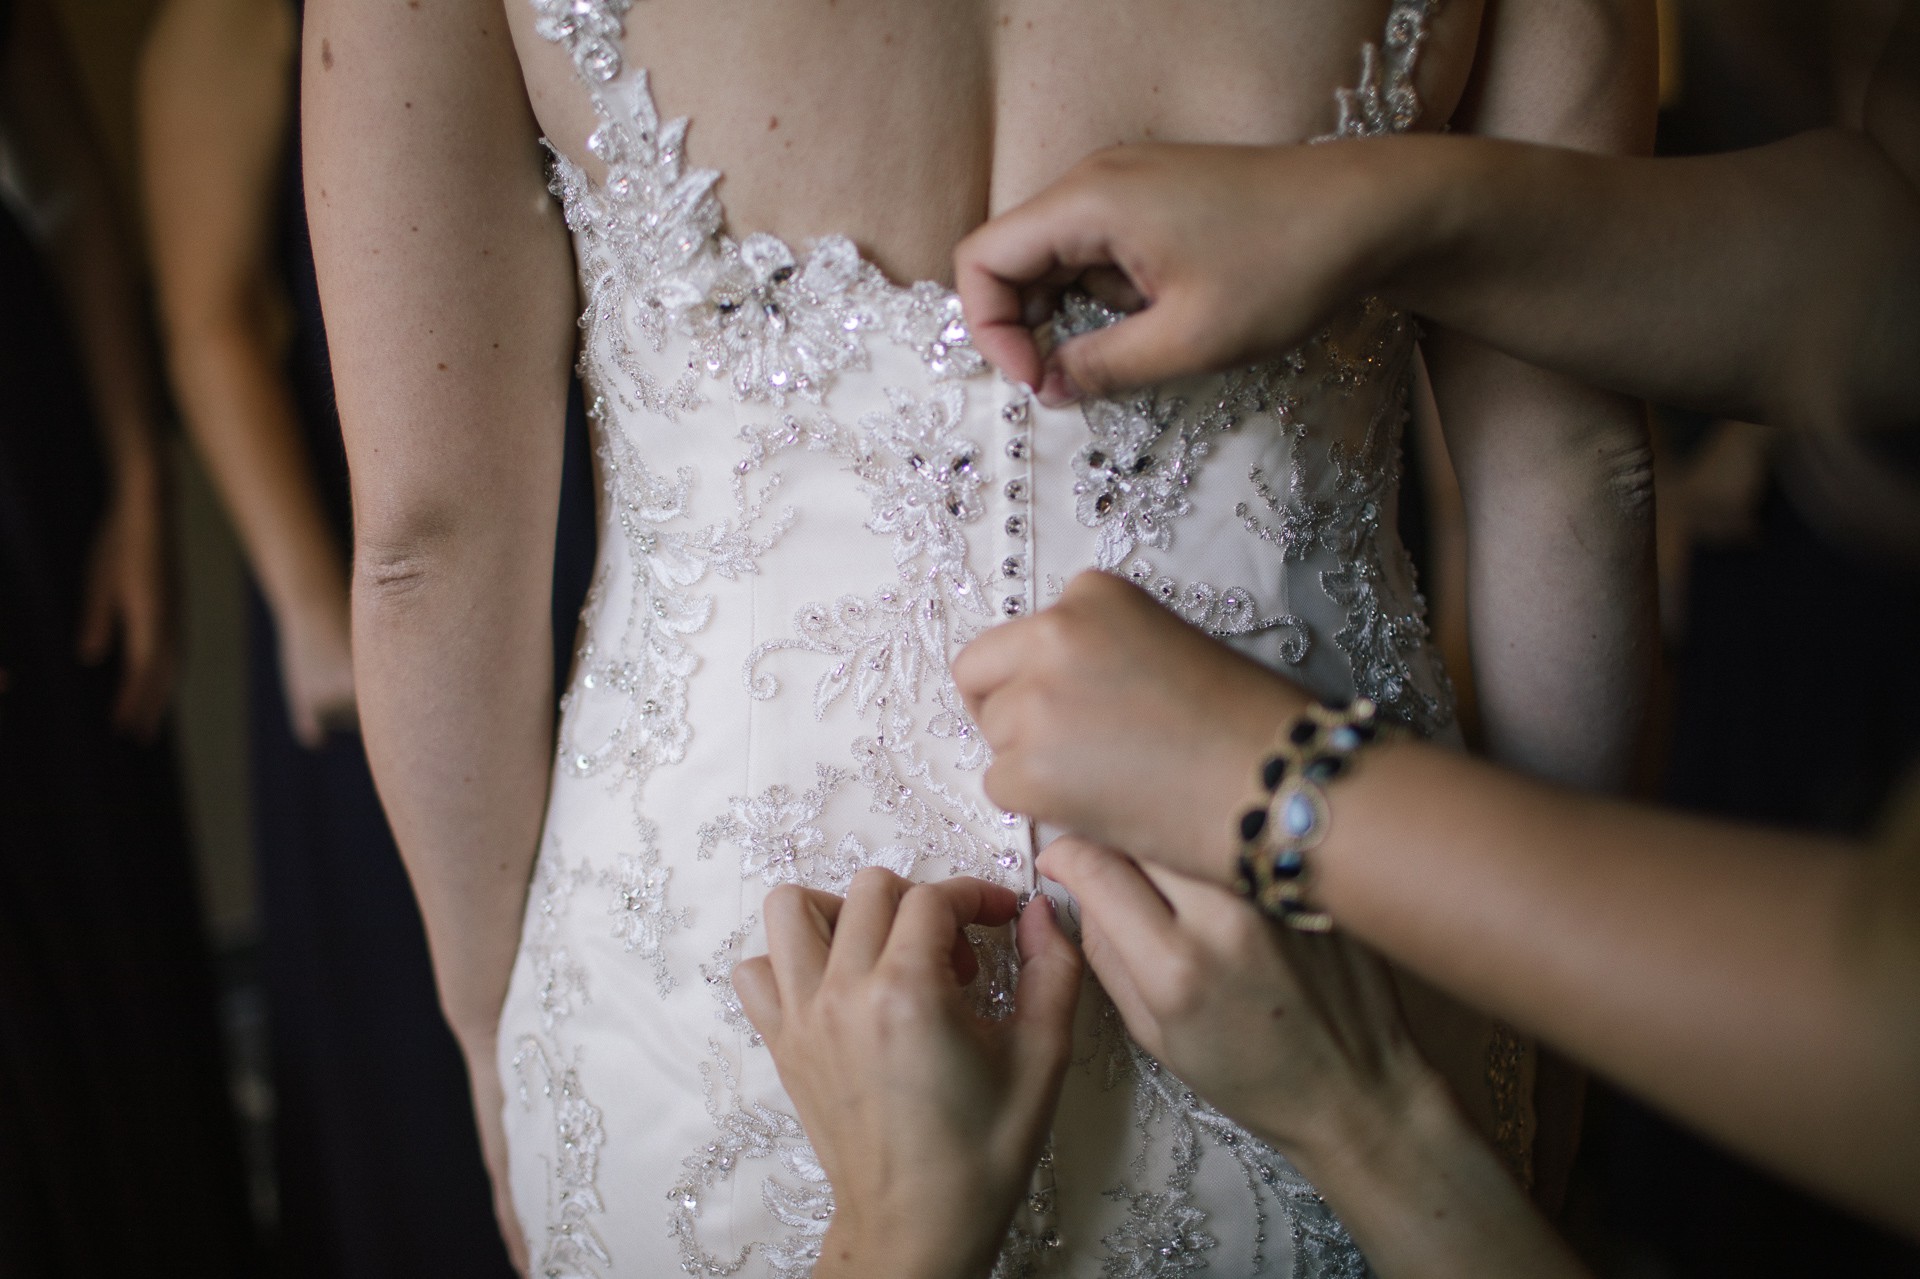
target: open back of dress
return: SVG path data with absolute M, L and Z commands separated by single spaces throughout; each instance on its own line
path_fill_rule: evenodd
M 536 0 L 537 34 L 569 55 L 598 123 L 586 144 L 597 178 L 556 152 L 553 179 L 573 233 L 585 302 L 582 358 L 602 482 L 601 553 L 562 719 L 547 827 L 500 1037 L 515 1197 L 540 1275 L 808 1274 L 832 1209 L 831 1191 L 729 983 L 733 963 L 758 948 L 761 899 L 781 882 L 839 891 L 865 865 L 925 879 L 966 873 L 1031 889 L 1035 831 L 983 798 L 986 753 L 947 674 L 953 653 L 980 630 L 1045 605 L 1078 570 L 1100 567 L 1136 580 L 1183 617 L 1337 700 L 1361 693 L 1422 735 L 1450 734 L 1453 707 L 1393 519 L 1414 339 L 1409 318 L 1379 302 L 1361 302 L 1300 351 L 1261 365 L 1058 412 L 987 370 L 971 346 L 956 297 L 939 283 L 896 284 L 842 236 L 794 246 L 767 234 L 730 235 L 711 171 L 692 163 L 688 122 L 664 117 L 621 38 L 626 0 Z M 1365 1265 L 1338 1222 L 1281 1157 L 1206 1107 L 1129 1042 L 1105 999 L 1087 999 L 1050 1150 L 1000 1260 L 1004 1275 L 1362 1274 Z M 1422 110 L 1412 82 L 1433 0 L 1395 0 L 1382 35 L 1355 58 L 1353 87 L 1337 90 L 1339 136 L 1410 128 Z M 1423 1039 L 1453 1079 L 1478 1083 L 1468 1106 L 1523 1149 L 1525 1053 L 1480 1019 L 1441 1011 Z M 988 1010 L 1006 1005 L 1014 957 L 991 938 L 977 996 Z M 1098 305 L 1078 301 L 1057 321 L 1068 332 L 1107 322 Z

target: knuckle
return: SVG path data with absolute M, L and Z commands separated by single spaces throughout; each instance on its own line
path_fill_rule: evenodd
M 853 877 L 848 892 L 860 891 L 863 895 L 880 892 L 897 891 L 898 887 L 907 882 L 894 872 L 883 867 L 875 866 L 867 866 L 857 871 Z
M 1176 1022 L 1190 1018 L 1202 1008 L 1206 1000 L 1211 982 L 1207 966 L 1196 949 L 1190 943 L 1173 946 L 1163 958 L 1148 990 L 1142 991 L 1157 1017 L 1164 1021 Z
M 804 891 L 797 885 L 790 883 L 783 883 L 770 890 L 765 899 L 763 909 L 770 916 L 777 914 L 784 916 L 789 916 L 801 910 L 806 900 Z
M 898 1031 L 909 1031 L 927 1024 L 932 1018 L 931 1000 L 922 985 L 890 975 L 870 983 L 865 998 L 866 1012 L 878 1026 Z

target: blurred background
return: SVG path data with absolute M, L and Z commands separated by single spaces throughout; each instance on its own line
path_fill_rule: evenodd
M 1663 618 L 1668 655 L 1659 720 L 1650 736 L 1644 793 L 1702 812 L 1856 835 L 1868 835 L 1893 785 L 1920 756 L 1920 456 L 1914 441 L 1785 443 L 1764 427 L 1656 409 Z M 247 1209 L 264 1239 L 281 1239 L 275 1270 L 286 1273 L 383 1274 L 408 1247 L 342 1242 L 337 1220 L 288 1229 L 286 1143 L 269 1022 L 271 960 L 262 905 L 263 815 L 253 810 L 272 751 L 261 744 L 259 643 L 264 616 L 241 545 L 202 455 L 166 411 L 165 464 L 173 486 L 183 648 L 173 724 L 195 879 L 211 946 L 232 1101 L 240 1114 Z M 1920 1253 L 1741 1166 L 1602 1086 L 1594 1085 L 1563 1225 L 1604 1276 L 1920 1275 Z M 1680 155 L 1740 148 L 1851 118 L 1858 109 L 1871 45 L 1889 10 L 1887 0 L 1663 0 L 1661 150 Z M 131 244 L 151 244 L 154 191 L 141 172 L 140 69 L 162 0 L 52 0 Z M 1457 566 L 1457 503 L 1431 430 L 1416 432 L 1407 519 L 1454 670 L 1466 670 Z M 571 615 L 592 551 L 577 523 L 573 543 L 564 541 L 556 629 L 567 649 Z M 442 1256 L 411 1273 L 482 1274 L 497 1257 L 453 1267 Z M 577 422 L 571 485 L 585 482 Z M 468 1152 L 434 1146 L 431 1159 L 471 1162 Z M 471 1224 L 471 1203 L 447 1208 L 447 1221 Z M 250 1253 L 235 1273 L 268 1264 Z M 576 493 L 575 520 L 592 504 Z

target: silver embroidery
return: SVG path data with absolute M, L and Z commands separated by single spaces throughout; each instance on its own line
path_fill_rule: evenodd
M 549 1162 L 546 1234 L 535 1262 L 535 1273 L 554 1279 L 601 1276 L 599 1265 L 612 1265 L 612 1256 L 590 1222 L 606 1210 L 596 1185 L 600 1147 L 605 1142 L 601 1111 L 584 1096 L 579 1085 L 578 1056 L 562 1064 L 536 1037 L 529 1035 L 521 1039 L 513 1063 L 524 1103 L 537 1091 L 550 1109 L 555 1131 L 554 1155 Z
M 609 912 L 616 919 L 611 934 L 621 941 L 626 951 L 649 961 L 659 993 L 665 997 L 675 983 L 667 967 L 664 945 L 667 934 L 687 923 L 689 913 L 684 909 L 670 909 L 667 904 L 667 885 L 672 872 L 663 864 L 658 844 L 658 831 L 652 822 L 642 819 L 637 826 L 637 850 L 621 856 L 613 869 L 601 873 L 600 883 L 614 890 Z
M 1006 821 L 937 779 L 916 738 L 916 726 L 930 739 L 952 743 L 956 769 L 974 769 L 986 763 L 986 748 L 967 717 L 947 667 L 952 654 L 991 619 L 986 586 L 969 562 L 966 526 L 981 519 L 993 480 L 984 449 L 964 432 L 964 392 L 951 385 L 922 398 L 891 390 L 888 413 L 866 415 L 852 432 L 824 419 L 803 423 L 788 418 L 773 434 L 750 434 L 748 462 L 756 464 L 774 448 L 800 446 L 838 456 L 859 480 L 869 502 L 867 529 L 889 540 L 899 578 L 864 598 L 851 596 L 801 609 L 791 636 L 765 641 L 750 653 L 745 674 L 750 693 L 763 700 L 778 695 L 779 682 L 761 667 L 774 654 L 804 651 L 828 659 L 813 688 L 815 717 L 846 697 L 875 732 L 854 742 L 854 756 L 875 810 L 895 818 L 896 843 L 865 857 L 905 875 L 930 858 L 951 872 L 1003 876 L 1023 864 Z M 917 726 L 912 708 L 928 708 L 926 722 Z
M 747 937 L 758 924 L 758 916 L 750 915 L 742 924 L 725 938 L 707 962 L 699 967 L 702 979 L 712 992 L 719 1007 L 719 1016 L 723 1024 L 743 1035 L 751 1047 L 763 1047 L 763 1040 L 746 1017 L 742 1003 L 733 984 L 733 971 L 742 957 L 741 950 Z
M 572 895 L 588 881 L 590 871 L 583 865 L 566 867 L 557 840 L 549 839 L 536 863 L 533 879 L 533 913 L 527 924 L 521 945 L 535 978 L 536 1000 L 541 1014 L 542 1030 L 549 1034 L 587 998 L 587 975 L 583 966 L 576 961 L 564 941 L 559 921 L 569 906 Z
M 589 880 L 586 866 L 566 867 L 557 843 L 549 840 L 536 864 L 533 903 L 522 945 L 533 971 L 545 1040 L 531 1033 L 519 1037 L 511 1064 L 521 1106 L 532 1109 L 536 1096 L 545 1103 L 554 1131 L 553 1153 L 547 1160 L 546 1234 L 536 1243 L 538 1273 L 550 1276 L 600 1276 L 596 1263 L 611 1264 L 611 1256 L 590 1221 L 605 1211 L 596 1183 L 599 1153 L 604 1137 L 601 1111 L 586 1098 L 579 1081 L 579 1051 L 564 1055 L 556 1039 L 562 1023 L 587 997 L 586 974 L 564 945 L 561 922 L 575 892 Z
M 589 351 L 604 351 L 606 363 L 627 373 L 643 405 L 667 414 L 698 401 L 689 385 L 663 392 L 636 360 L 626 335 L 636 332 L 657 353 L 673 330 L 692 341 L 698 368 L 728 384 L 737 400 L 785 405 L 791 395 L 818 403 L 841 370 L 867 366 L 865 339 L 871 333 L 912 348 L 935 379 L 970 377 L 985 368 L 963 323 L 958 295 L 931 283 L 895 286 L 844 237 L 824 237 L 801 255 L 775 236 L 759 232 L 737 242 L 722 232 L 723 212 L 713 189 L 719 172 L 685 167 L 686 118 L 662 121 L 643 70 L 625 93 L 591 94 L 602 121 L 588 138 L 588 149 L 608 170 L 601 184 L 556 151 L 552 189 L 560 197 L 575 240 L 587 305 L 582 321 Z M 619 31 L 617 17 L 602 15 L 581 20 Z
M 1108 1192 L 1108 1197 L 1127 1206 L 1124 1223 L 1102 1240 L 1110 1255 L 1102 1272 L 1113 1279 L 1153 1279 L 1208 1268 L 1220 1241 L 1205 1229 L 1205 1214 L 1192 1201 L 1192 1181 L 1204 1159 L 1227 1159 L 1240 1172 L 1253 1206 L 1253 1251 L 1244 1264 L 1234 1261 L 1234 1273 L 1264 1274 L 1274 1209 L 1293 1243 L 1293 1274 L 1361 1279 L 1368 1273 L 1363 1256 L 1321 1198 L 1280 1154 L 1207 1104 L 1144 1051 L 1128 1043 L 1131 1071 L 1135 1084 L 1135 1125 L 1145 1138 L 1163 1128 L 1169 1135 L 1171 1168 L 1163 1190 L 1137 1191 L 1124 1185 Z M 1137 1178 L 1148 1175 L 1144 1151 L 1131 1170 Z
M 743 1096 L 734 1071 L 719 1044 L 710 1042 L 710 1060 L 700 1066 L 707 1090 L 707 1110 L 716 1127 L 716 1137 L 682 1161 L 683 1175 L 668 1193 L 668 1230 L 680 1249 L 683 1270 L 692 1275 L 726 1275 L 738 1273 L 758 1248 L 773 1279 L 803 1279 L 811 1273 L 833 1211 L 832 1192 L 796 1117 L 776 1107 Z M 701 1240 L 699 1218 L 706 1194 L 734 1177 L 743 1161 L 776 1158 L 791 1178 L 788 1182 L 769 1175 L 762 1184 L 762 1203 L 789 1231 L 781 1238 L 748 1244 L 728 1258 L 711 1252 Z
M 754 796 L 733 798 L 726 815 L 700 826 L 698 857 L 707 858 L 722 841 L 741 849 L 741 874 L 748 879 L 759 877 L 768 887 L 782 883 L 799 883 L 843 893 L 859 869 L 878 864 L 903 875 L 911 871 L 913 855 L 887 848 L 873 855 L 856 835 L 848 834 L 831 847 L 818 823 L 831 796 L 853 779 L 851 773 L 819 764 L 816 785 L 801 793 L 779 783 Z
M 1278 522 L 1263 521 L 1244 501 L 1235 508 L 1247 529 L 1281 549 L 1285 561 L 1294 562 L 1321 548 L 1336 560 L 1336 566 L 1319 574 L 1322 588 L 1346 613 L 1346 623 L 1333 639 L 1348 659 L 1356 694 L 1374 699 L 1386 715 L 1428 737 L 1452 723 L 1452 692 L 1436 663 L 1432 664 L 1432 692 L 1416 674 L 1411 663 L 1428 659 L 1424 602 L 1415 591 L 1406 610 L 1394 612 L 1385 601 L 1399 596 L 1387 583 L 1383 543 L 1391 541 L 1403 581 L 1412 581 L 1412 568 L 1397 540 L 1384 536 L 1381 526 L 1398 481 L 1400 436 L 1406 413 L 1401 400 L 1386 401 L 1371 419 L 1357 451 L 1337 442 L 1329 448 L 1327 496 L 1316 496 L 1297 460 L 1283 496 L 1258 467 L 1248 474 L 1256 493 Z
M 1394 0 L 1382 43 L 1363 46 L 1361 80 L 1355 88 L 1337 90 L 1338 122 L 1332 138 L 1377 136 L 1411 129 L 1418 121 L 1423 108 L 1413 83 L 1419 57 L 1428 35 L 1428 23 L 1440 6 L 1440 0 Z
M 610 81 L 619 75 L 621 68 L 619 41 L 623 31 L 621 18 L 631 6 L 632 0 L 532 0 L 535 16 L 535 32 L 543 39 L 564 45 L 573 60 L 578 71 L 589 83 Z
M 713 596 L 691 590 L 711 575 L 727 580 L 758 571 L 758 560 L 786 529 L 792 514 L 782 514 L 762 533 L 752 531 L 765 519 L 764 505 L 773 485 L 756 492 L 735 476 L 736 517 L 716 524 L 690 528 L 688 519 L 694 476 L 686 470 L 669 479 L 653 474 L 623 432 L 604 428 L 602 404 L 593 415 L 600 428 L 599 464 L 614 523 L 632 561 L 631 600 L 621 629 L 611 632 L 600 623 L 608 585 L 597 580 L 589 596 L 573 687 L 561 701 L 560 759 L 571 775 L 585 778 L 611 771 L 618 780 L 639 783 L 660 766 L 683 760 L 688 739 L 687 682 L 698 662 L 686 639 L 705 627 L 712 615 Z M 613 728 L 594 743 L 580 741 L 580 724 L 588 703 L 612 699 L 619 711 Z
M 1312 634 L 1304 620 L 1292 614 L 1269 616 L 1262 614 L 1252 591 L 1240 586 L 1221 588 L 1202 581 L 1183 585 L 1172 577 L 1158 573 L 1150 561 L 1137 557 L 1126 564 L 1124 575 L 1188 623 L 1218 638 L 1227 639 L 1273 631 L 1280 632 L 1279 655 L 1284 662 L 1296 666 L 1305 660 Z

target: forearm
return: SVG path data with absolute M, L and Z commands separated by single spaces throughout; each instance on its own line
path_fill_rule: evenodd
M 1525 361 L 1635 396 L 1778 425 L 1824 427 L 1906 424 L 1920 417 L 1920 380 L 1911 375 L 1909 354 L 1920 341 L 1920 216 L 1913 190 L 1876 144 L 1861 134 L 1828 129 L 1748 151 L 1695 159 L 1635 160 L 1476 138 L 1408 138 L 1385 143 L 1405 150 L 1400 175 L 1385 179 L 1414 245 L 1382 282 L 1383 294 Z
M 362 725 L 376 779 L 422 906 L 446 1013 L 471 1053 L 490 1044 L 515 950 L 545 800 L 552 718 L 549 604 L 566 389 L 573 339 L 574 287 L 565 231 L 543 187 L 535 130 L 506 28 L 489 2 L 420 10 L 362 0 L 328 0 L 308 6 L 303 77 L 308 206 L 355 499 L 354 640 Z
M 1411 745 L 1387 748 L 1341 783 L 1330 841 L 1316 853 L 1316 891 L 1344 928 L 1464 1000 L 1538 1033 L 1574 1057 L 1743 1152 L 1889 1219 L 1914 1223 L 1915 1147 L 1920 1137 L 1912 1064 L 1887 1051 L 1882 1028 L 1897 1010 L 1878 1006 L 1848 955 L 1861 867 L 1858 853 L 1828 841 L 1735 828 L 1582 797 L 1530 783 L 1440 750 Z
M 102 183 L 80 197 L 71 220 L 58 232 L 50 248 L 77 337 L 91 401 L 97 413 L 104 455 L 116 484 L 158 486 L 163 472 L 156 426 L 153 368 L 140 295 L 123 238 Z
M 1404 1105 L 1388 1114 L 1366 1103 L 1333 1120 L 1319 1140 L 1285 1147 L 1289 1158 L 1337 1212 L 1367 1258 L 1372 1271 L 1387 1279 L 1417 1276 L 1421 1279 L 1538 1279 L 1587 1273 L 1470 1124 L 1439 1081 L 1431 1077 L 1406 1092 Z
M 324 512 L 292 395 L 262 324 L 237 316 L 203 324 L 190 334 L 173 328 L 170 363 L 183 417 L 237 529 L 251 567 L 276 617 L 284 618 L 320 603 L 338 609 L 348 590 L 346 555 Z
M 435 562 L 417 572 L 384 558 L 377 547 L 362 551 L 354 576 L 354 638 L 362 729 L 380 793 L 419 898 L 447 1019 L 468 1051 L 489 1047 L 516 953 L 529 876 L 544 813 L 552 743 L 551 639 L 545 606 L 551 572 L 476 548 L 472 553 Z

